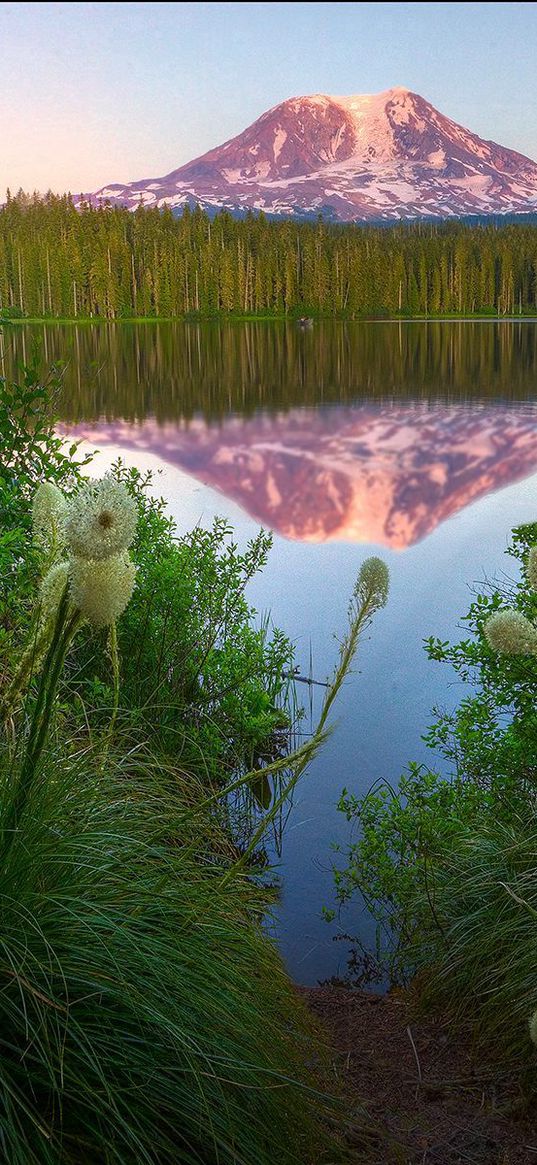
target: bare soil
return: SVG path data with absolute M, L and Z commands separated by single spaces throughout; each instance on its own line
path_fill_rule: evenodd
M 332 1067 L 348 1101 L 347 1137 L 352 1159 L 365 1165 L 537 1165 L 537 1105 L 529 1110 L 519 1086 L 520 1073 L 499 1071 L 498 1066 L 474 1059 L 471 1039 L 454 1033 L 444 1019 L 415 1020 L 409 998 L 396 990 L 384 996 L 339 986 L 298 989 L 325 1033 Z M 364 1137 L 364 1108 L 378 1133 Z

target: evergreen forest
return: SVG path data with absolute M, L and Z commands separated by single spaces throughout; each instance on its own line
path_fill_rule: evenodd
M 389 227 L 334 225 L 323 222 L 270 221 L 262 214 L 237 220 L 225 211 L 212 218 L 198 208 L 175 217 L 170 210 L 139 209 L 133 212 L 109 206 L 76 208 L 70 196 L 31 196 L 19 193 L 0 208 L 0 315 L 4 318 L 178 318 L 226 314 L 244 316 L 322 315 L 349 318 L 488 314 L 503 317 L 537 312 L 537 226 L 525 224 L 467 224 L 456 222 L 402 224 Z

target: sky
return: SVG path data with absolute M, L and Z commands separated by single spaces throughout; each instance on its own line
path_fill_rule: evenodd
M 419 93 L 445 114 L 483 137 L 516 149 L 537 160 L 536 73 L 537 49 L 537 3 L 0 3 L 1 91 L 0 198 L 6 190 L 89 192 L 113 181 L 124 182 L 165 174 L 242 131 L 270 107 L 289 97 L 314 93 L 338 94 L 375 93 L 401 84 Z

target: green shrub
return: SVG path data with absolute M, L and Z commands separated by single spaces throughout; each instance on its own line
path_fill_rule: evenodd
M 425 643 L 430 658 L 451 664 L 461 680 L 474 688 L 453 713 L 440 715 L 424 739 L 451 764 L 452 772 L 447 778 L 424 766 L 410 765 L 396 790 L 381 782 L 363 799 L 345 790 L 338 806 L 359 834 L 343 850 L 334 873 L 337 903 L 345 907 L 361 893 L 379 925 L 378 957 L 393 979 L 406 981 L 419 971 L 428 984 L 427 997 L 450 1003 L 456 1013 L 479 1020 L 480 1030 L 502 1044 L 504 1051 L 527 1044 L 528 1011 L 536 1007 L 537 974 L 529 973 L 528 953 L 533 945 L 521 941 L 522 930 L 529 932 L 531 915 L 516 899 L 533 900 L 533 878 L 537 860 L 534 844 L 537 780 L 537 660 L 534 655 L 500 654 L 492 649 L 484 628 L 491 615 L 509 605 L 533 622 L 537 614 L 537 596 L 527 582 L 528 550 L 537 540 L 537 525 L 516 528 L 510 553 L 522 566 L 520 580 L 477 596 L 464 620 L 471 634 L 455 646 L 432 638 Z
M 486 621 L 497 611 L 509 605 L 532 621 L 537 617 L 537 593 L 527 585 L 527 561 L 530 547 L 537 542 L 537 523 L 515 528 L 508 553 L 522 568 L 519 580 L 499 587 L 489 586 L 486 593 L 478 594 L 463 621 L 472 635 L 454 646 L 431 637 L 426 643 L 429 659 L 450 663 L 462 682 L 471 684 L 476 691 L 462 701 L 454 714 L 440 716 L 426 738 L 431 747 L 439 749 L 463 778 L 476 780 L 480 784 L 493 783 L 499 778 L 512 778 L 515 788 L 530 787 L 537 779 L 537 666 L 533 656 L 500 654 L 491 648 L 484 632 Z
M 26 630 L 28 611 L 34 599 L 41 566 L 39 557 L 32 548 L 29 533 L 31 526 L 30 500 L 37 484 L 44 479 L 71 489 L 80 479 L 81 471 L 88 462 L 88 458 L 77 459 L 77 442 L 67 449 L 54 430 L 54 404 L 61 384 L 53 370 L 46 380 L 41 382 L 36 366 L 22 369 L 19 383 L 12 383 L 0 377 L 0 429 L 1 447 L 0 470 L 0 674 L 9 663 L 13 640 Z
M 239 773 L 281 756 L 289 746 L 290 732 L 297 713 L 291 686 L 285 674 L 292 670 L 293 649 L 289 640 L 266 621 L 256 628 L 254 612 L 243 594 L 248 582 L 265 564 L 272 537 L 262 530 L 241 555 L 224 520 L 216 518 L 212 530 L 197 529 L 180 539 L 161 499 L 151 497 L 151 477 L 117 464 L 114 471 L 136 498 L 141 513 L 133 555 L 139 567 L 135 598 L 121 626 L 122 682 L 122 726 L 137 742 L 143 735 L 158 752 L 171 754 L 182 767 L 202 775 L 209 784 L 225 783 L 231 773 Z M 90 458 L 76 460 L 77 443 L 68 448 L 54 432 L 53 404 L 60 383 L 53 374 L 42 384 L 35 368 L 23 369 L 18 385 L 0 379 L 0 430 L 3 454 L 0 474 L 0 673 L 8 674 L 14 652 L 28 626 L 28 615 L 44 562 L 29 545 L 30 499 L 38 481 L 50 481 L 69 492 L 78 484 Z M 95 724 L 108 722 L 113 697 L 110 666 L 104 652 L 96 652 L 94 634 L 80 640 L 70 662 L 72 677 L 85 709 L 78 725 L 83 728 L 91 710 Z M 245 799 L 246 818 L 255 806 L 256 797 Z
M 5 321 L 16 319 L 21 319 L 25 318 L 25 312 L 18 306 L 14 305 L 12 306 L 4 305 L 0 310 L 0 320 Z
M 135 595 L 121 623 L 119 640 L 122 659 L 122 703 L 138 736 L 143 733 L 162 752 L 175 757 L 180 766 L 200 774 L 210 783 L 225 783 L 231 773 L 245 771 L 279 754 L 287 746 L 293 708 L 288 698 L 289 683 L 284 674 L 292 668 L 293 647 L 279 630 L 255 625 L 255 614 L 245 598 L 246 583 L 264 567 L 272 537 L 261 530 L 241 554 L 232 538 L 232 530 L 224 520 L 216 518 L 210 531 L 199 527 L 178 539 L 173 521 L 167 516 L 164 503 L 148 496 L 150 481 L 118 464 L 114 470 L 136 496 L 141 514 L 132 554 L 139 567 Z M 96 668 L 91 644 L 87 653 L 79 655 L 77 683 L 106 682 L 106 671 Z
M 406 982 L 423 962 L 429 943 L 433 949 L 440 933 L 434 895 L 435 871 L 456 844 L 462 830 L 479 827 L 504 811 L 505 786 L 485 788 L 459 778 L 448 780 L 423 766 L 411 764 L 395 789 L 386 782 L 380 782 L 362 799 L 344 789 L 338 804 L 357 836 L 346 845 L 332 848 L 343 857 L 343 863 L 334 866 L 333 873 L 338 910 L 346 910 L 361 896 L 377 924 L 376 959 L 379 978 L 387 974 L 392 983 Z M 335 916 L 335 910 L 324 911 L 330 920 Z
M 2 439 L 2 458 L 0 464 L 0 480 L 3 485 L 15 487 L 21 510 L 24 504 L 30 498 L 37 483 L 42 480 L 52 480 L 58 485 L 73 485 L 80 477 L 81 468 L 88 463 L 89 458 L 76 462 L 77 442 L 66 449 L 63 440 L 54 433 L 54 406 L 61 383 L 54 370 L 42 381 L 36 365 L 21 368 L 21 378 L 16 384 L 0 377 L 0 432 Z

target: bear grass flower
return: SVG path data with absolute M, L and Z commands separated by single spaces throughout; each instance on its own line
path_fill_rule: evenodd
M 357 587 L 361 592 L 369 597 L 379 609 L 386 605 L 389 591 L 389 570 L 385 563 L 379 557 L 373 556 L 363 562 L 358 576 Z
M 82 557 L 73 557 L 70 562 L 70 601 L 93 626 L 101 628 L 114 624 L 124 611 L 133 593 L 135 582 L 136 567 L 127 553 L 123 551 L 103 559 L 90 559 Z
M 484 626 L 484 634 L 491 648 L 496 651 L 505 654 L 537 654 L 537 629 L 522 613 L 512 608 L 507 608 L 496 612 L 489 617 Z
M 0 695 L 0 722 L 11 716 L 33 676 L 41 669 L 40 685 L 33 728 L 30 733 L 20 794 L 23 804 L 26 794 L 23 789 L 29 781 L 45 739 L 61 667 L 71 643 L 82 622 L 86 620 L 96 628 L 110 627 L 109 641 L 114 675 L 115 706 L 112 727 L 115 719 L 119 678 L 116 623 L 126 607 L 134 591 L 136 568 L 126 549 L 133 539 L 137 520 L 137 506 L 124 487 L 108 474 L 102 480 L 86 483 L 69 502 L 55 485 L 46 483 L 37 490 L 33 505 L 34 540 L 50 551 L 26 642 L 11 681 Z M 13 821 L 18 819 L 20 805 L 13 803 Z
M 41 613 L 44 620 L 47 620 L 56 612 L 69 579 L 69 565 L 67 561 L 62 561 L 55 564 L 47 573 L 42 580 L 40 590 Z
M 102 479 L 86 483 L 68 502 L 64 525 L 67 544 L 72 555 L 79 559 L 101 561 L 127 550 L 134 538 L 137 519 L 137 508 L 135 500 L 129 494 L 124 484 L 117 481 L 108 473 Z
M 44 482 L 38 487 L 34 496 L 32 508 L 32 522 L 34 542 L 43 549 L 60 549 L 64 543 L 64 535 L 63 526 L 67 508 L 67 501 L 61 490 L 54 484 L 50 482 Z

